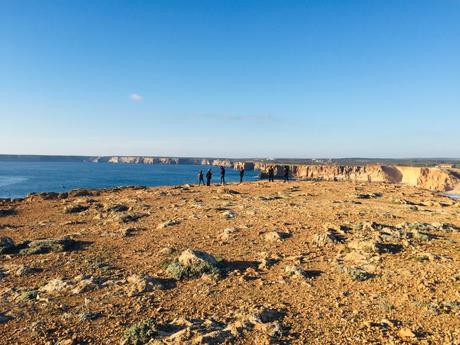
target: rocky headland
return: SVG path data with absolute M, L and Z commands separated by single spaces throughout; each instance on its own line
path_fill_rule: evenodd
M 296 173 L 312 179 L 318 174 L 331 177 L 326 180 L 297 181 L 288 183 L 263 181 L 238 185 L 203 187 L 192 185 L 153 188 L 137 187 L 34 194 L 22 200 L 0 201 L 0 344 L 9 344 L 302 344 L 458 344 L 460 339 L 459 323 L 460 311 L 460 202 L 433 191 L 385 181 L 386 176 L 398 176 L 395 171 L 353 169 L 318 171 L 304 168 Z M 333 176 L 364 176 L 338 180 Z M 370 184 L 365 177 L 366 173 L 376 177 Z M 416 179 L 423 179 L 424 171 Z
M 380 164 L 352 165 L 327 164 L 281 164 L 275 161 L 268 161 L 223 159 L 189 158 L 167 158 L 115 156 L 93 159 L 92 162 L 124 163 L 129 164 L 190 164 L 222 166 L 235 169 L 258 170 L 262 178 L 266 178 L 269 167 L 273 165 L 276 177 L 282 178 L 285 165 L 290 167 L 290 176 L 297 179 L 312 180 L 370 182 L 381 182 L 405 184 L 431 190 L 447 192 L 451 191 L 460 192 L 460 169 L 449 165 L 429 167 L 419 166 L 386 165 Z

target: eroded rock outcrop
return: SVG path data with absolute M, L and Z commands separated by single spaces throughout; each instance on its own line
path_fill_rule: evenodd
M 397 183 L 401 183 L 426 189 L 438 191 L 443 191 L 460 190 L 460 169 L 433 167 L 413 167 L 386 165 L 371 164 L 360 166 L 326 165 L 289 165 L 291 176 L 296 178 L 317 180 L 334 181 L 378 182 Z M 262 178 L 266 177 L 270 166 L 274 166 L 275 177 L 282 177 L 284 172 L 284 165 L 271 164 L 259 162 L 255 164 L 255 169 L 260 170 Z

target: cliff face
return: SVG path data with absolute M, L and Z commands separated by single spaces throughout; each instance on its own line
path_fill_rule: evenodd
M 346 166 L 338 165 L 289 165 L 291 176 L 296 178 L 305 179 L 314 179 L 330 181 L 344 181 L 401 183 L 426 189 L 440 191 L 448 191 L 460 189 L 460 169 L 454 169 L 431 168 L 421 167 L 411 167 L 383 165 Z M 274 167 L 276 177 L 283 177 L 284 165 L 276 165 L 264 163 L 256 163 L 255 168 L 261 171 L 261 177 L 266 177 L 269 166 Z
M 216 166 L 233 167 L 233 162 L 231 160 L 225 159 L 215 159 L 211 161 L 211 165 Z
M 111 156 L 107 157 L 94 157 L 89 160 L 94 163 L 103 162 L 118 164 L 188 164 L 205 165 L 222 166 L 229 168 L 239 169 L 242 167 L 246 170 L 254 170 L 255 165 L 253 162 L 245 161 L 236 161 L 229 159 L 217 159 L 195 158 L 185 158 L 163 157 L 128 156 Z
M 255 166 L 255 163 L 251 162 L 237 161 L 233 163 L 233 168 L 237 170 L 239 170 L 242 168 L 246 170 L 254 170 Z
M 196 158 L 188 158 L 166 157 L 158 157 L 136 156 L 112 156 L 110 157 L 97 157 L 91 160 L 91 161 L 96 163 L 100 162 L 104 162 L 118 164 L 179 164 L 206 164 L 207 160 L 200 159 Z
M 437 167 L 435 168 L 428 168 L 424 167 L 420 168 L 416 167 L 403 167 L 399 166 L 398 169 L 402 174 L 402 178 L 401 182 L 410 185 L 412 185 L 427 189 L 442 191 L 449 191 L 460 188 L 460 169 L 445 169 Z

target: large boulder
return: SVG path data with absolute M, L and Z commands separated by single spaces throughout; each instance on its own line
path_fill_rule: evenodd
M 220 275 L 220 271 L 217 260 L 211 255 L 204 252 L 190 249 L 183 251 L 177 259 L 169 263 L 166 268 L 166 272 L 170 277 L 178 280 L 185 278 L 198 278 L 205 274 L 216 277 Z
M 217 260 L 211 255 L 205 252 L 190 249 L 186 249 L 188 250 L 183 251 L 180 256 L 179 255 L 178 261 L 182 266 L 186 267 L 199 265 L 206 264 L 213 265 L 213 266 L 217 265 Z
M 57 240 L 53 239 L 47 239 L 31 241 L 26 248 L 20 250 L 20 253 L 26 255 L 39 254 L 43 254 L 53 252 L 63 252 L 72 250 L 78 247 L 79 242 L 67 237 L 62 238 Z

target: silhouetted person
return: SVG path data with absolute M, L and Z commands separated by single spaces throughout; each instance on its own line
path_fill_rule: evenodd
M 240 170 L 239 175 L 240 173 L 240 183 L 244 182 L 243 181 L 244 174 L 245 172 L 244 167 L 241 167 Z
M 209 169 L 206 174 L 206 185 L 209 186 L 211 185 L 212 173 L 211 169 Z
M 225 185 L 225 168 L 222 166 L 220 166 L 220 183 L 223 185 Z
M 200 170 L 198 174 L 199 182 L 199 187 L 201 184 L 205 185 L 204 179 L 204 175 L 202 170 Z
M 286 165 L 284 168 L 284 182 L 288 182 L 289 178 L 289 166 Z
M 274 182 L 274 170 L 273 166 L 271 166 L 268 168 L 268 172 L 269 182 Z

